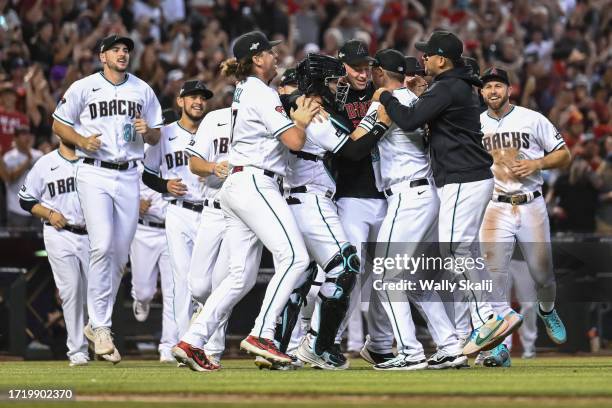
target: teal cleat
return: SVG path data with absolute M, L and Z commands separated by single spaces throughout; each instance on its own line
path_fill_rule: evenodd
M 500 344 L 500 345 L 491 350 L 489 355 L 484 359 L 483 364 L 486 367 L 511 367 L 511 360 L 510 353 L 508 349 L 505 344 Z
M 542 320 L 546 328 L 547 333 L 550 339 L 557 344 L 562 344 L 566 342 L 567 338 L 566 330 L 564 325 L 562 321 L 554 308 L 550 313 L 543 313 L 541 309 L 538 306 L 538 314 Z

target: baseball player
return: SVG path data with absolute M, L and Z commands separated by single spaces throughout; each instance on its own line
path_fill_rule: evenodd
M 159 140 L 162 123 L 162 110 L 153 91 L 148 84 L 127 72 L 133 41 L 126 37 L 111 35 L 101 41 L 99 57 L 104 70 L 88 76 L 73 83 L 65 93 L 53 114 L 53 130 L 63 141 L 76 145 L 77 155 L 82 158 L 78 165 L 76 177 L 79 197 L 88 229 L 90 242 L 90 261 L 88 285 L 88 311 L 94 338 L 94 348 L 97 355 L 113 354 L 115 350 L 111 333 L 111 316 L 122 273 L 128 259 L 129 250 L 136 228 L 139 209 L 139 175 L 136 162 L 143 159 L 144 143 L 156 144 Z
M 229 274 L 212 293 L 187 333 L 173 350 L 173 355 L 194 370 L 201 371 L 217 370 L 219 366 L 210 362 L 204 352 L 195 345 L 206 344 L 229 314 L 234 306 L 255 284 L 263 245 L 271 251 L 274 259 L 275 273 L 268 285 L 260 313 L 249 336 L 241 342 L 241 349 L 279 363 L 291 363 L 291 358 L 278 350 L 273 340 L 276 322 L 299 279 L 305 274 L 309 263 L 308 256 L 303 239 L 289 208 L 279 190 L 279 179 L 285 175 L 288 149 L 299 151 L 304 144 L 306 127 L 320 107 L 310 101 L 301 99 L 296 110 L 292 114 L 293 122 L 285 112 L 277 92 L 268 85 L 276 74 L 277 55 L 272 49 L 278 42 L 270 42 L 262 32 L 249 32 L 239 37 L 232 48 L 235 58 L 223 62 L 223 73 L 227 76 L 234 76 L 240 81 L 237 85 L 232 104 L 230 150 L 229 155 L 230 173 L 220 193 L 220 204 L 227 222 L 224 240 L 229 243 L 228 250 L 231 255 L 229 263 Z
M 205 178 L 203 194 L 204 200 L 204 206 L 193 249 L 193 253 L 189 269 L 189 288 L 193 298 L 203 305 L 211 293 L 227 275 L 229 256 L 227 249 L 228 243 L 223 240 L 226 228 L 226 223 L 219 199 L 219 192 L 228 173 L 228 160 L 231 132 L 231 107 L 209 112 L 201 122 L 193 142 L 187 147 L 186 152 L 190 155 L 189 166 L 191 172 L 198 176 Z M 214 363 L 218 365 L 225 347 L 225 322 L 220 327 L 211 338 L 204 348 L 207 354 Z
M 159 346 L 160 362 L 175 362 L 170 350 L 178 341 L 178 331 L 173 315 L 173 299 L 174 285 L 172 269 L 165 230 L 165 219 L 167 202 L 163 200 L 162 195 L 146 186 L 141 179 L 140 184 L 140 204 L 138 224 L 134 238 L 130 248 L 130 256 L 132 281 L 133 312 L 137 321 L 143 322 L 147 319 L 150 309 L 150 303 L 157 289 L 158 276 L 160 278 L 163 302 L 162 313 L 162 332 Z M 138 171 L 142 174 L 144 167 L 139 163 Z
M 348 369 L 348 362 L 335 343 L 338 329 L 348 310 L 351 294 L 360 270 L 356 249 L 348 240 L 340 222 L 335 204 L 332 200 L 335 193 L 335 182 L 330 176 L 323 161 L 326 154 L 334 154 L 356 160 L 369 155 L 378 138 L 373 134 L 358 142 L 351 141 L 349 135 L 351 124 L 342 114 L 348 90 L 347 84 L 338 82 L 346 73 L 342 63 L 335 58 L 317 54 L 309 54 L 297 67 L 299 92 L 319 100 L 325 112 L 315 117 L 306 130 L 306 142 L 301 151 L 291 151 L 285 186 L 290 195 L 287 200 L 303 235 L 309 254 L 324 271 L 324 276 L 317 280 L 322 282 L 315 304 L 310 330 L 297 350 L 297 357 L 303 361 L 324 369 Z
M 184 82 L 177 98 L 177 104 L 181 109 L 181 115 L 179 120 L 163 127 L 160 143 L 149 148 L 145 154 L 143 180 L 145 184 L 154 190 L 164 194 L 164 199 L 169 202 L 166 214 L 166 232 L 173 273 L 174 285 L 173 315 L 177 325 L 179 337 L 187 331 L 192 313 L 192 303 L 188 279 L 189 268 L 203 208 L 203 185 L 199 177 L 189 170 L 189 156 L 185 149 L 195 140 L 197 129 L 205 114 L 207 100 L 214 96 L 202 81 L 193 80 Z
M 373 165 L 379 158 L 375 151 L 357 162 L 340 156 L 334 156 L 333 168 L 336 172 L 337 185 L 336 200 L 339 215 L 348 238 L 356 247 L 360 258 L 363 243 L 376 241 L 377 235 L 387 210 L 385 197 L 376 187 Z M 347 317 L 341 326 L 335 342 L 341 342 L 343 332 L 348 328 L 347 351 L 361 351 L 363 355 L 377 358 L 376 363 L 383 361 L 391 355 L 393 331 L 384 311 L 377 299 L 369 307 L 366 315 L 369 335 L 368 348 L 364 346 L 361 305 L 361 290 L 354 292 Z M 346 79 L 350 86 L 343 113 L 352 123 L 351 131 L 355 129 L 367 112 L 375 88 L 369 78 L 373 59 L 369 56 L 366 44 L 358 40 L 350 40 L 345 43 L 338 52 L 338 59 L 342 61 L 347 72 Z M 357 285 L 363 287 L 360 273 Z
M 435 241 L 439 203 L 433 183 L 433 177 L 422 129 L 411 132 L 403 131 L 393 124 L 377 144 L 380 157 L 375 173 L 377 177 L 377 188 L 387 196 L 388 210 L 378 235 L 377 256 L 393 257 L 397 254 L 412 256 L 418 249 L 419 245 L 403 244 L 400 252 L 391 243 L 410 243 L 431 242 Z M 465 366 L 468 358 L 462 354 L 462 348 L 452 323 L 448 317 L 443 304 L 434 290 L 417 295 L 383 289 L 377 291 L 393 328 L 399 352 L 395 358 L 373 366 L 378 370 L 415 370 L 429 368 L 436 369 Z M 393 95 L 406 106 L 418 98 L 403 85 L 406 70 L 405 57 L 398 51 L 389 49 L 376 53 L 372 76 L 375 86 L 393 90 Z M 438 348 L 435 354 L 426 360 L 423 347 L 416 337 L 409 301 L 414 302 L 422 311 L 428 323 L 432 337 Z M 388 118 L 379 118 L 377 114 L 379 103 L 374 101 L 358 127 L 368 131 L 372 130 L 377 120 L 387 122 Z M 398 282 L 405 278 L 403 274 L 387 269 L 382 275 L 382 282 Z
M 43 235 L 49 261 L 62 304 L 63 313 L 67 332 L 67 343 L 70 366 L 87 365 L 89 360 L 88 344 L 83 331 L 87 319 L 86 308 L 87 285 L 89 262 L 89 242 L 85 222 L 77 194 L 75 182 L 78 158 L 73 149 L 60 142 L 59 148 L 41 157 L 30 170 L 18 195 L 21 207 L 35 216 L 44 220 Z
M 395 124 L 403 130 L 413 131 L 427 124 L 429 128 L 429 135 L 432 169 L 440 203 L 438 227 L 438 236 L 442 258 L 452 260 L 451 270 L 463 283 L 463 288 L 467 288 L 466 283 L 481 283 L 480 288 L 473 286 L 467 290 L 459 290 L 455 292 L 468 300 L 474 329 L 463 351 L 465 355 L 473 354 L 485 348 L 493 347 L 517 327 L 496 314 L 488 301 L 488 293 L 482 283 L 488 278 L 486 268 L 476 268 L 482 264 L 482 257 L 477 240 L 485 209 L 494 184 L 491 170 L 492 158 L 482 145 L 477 95 L 472 88 L 473 84 L 480 83 L 461 59 L 464 44 L 451 32 L 435 31 L 427 42 L 416 42 L 416 48 L 424 53 L 425 72 L 433 76 L 433 82 L 421 96 L 409 106 L 404 105 L 384 88 L 379 88 L 373 96 L 373 100 L 380 100 L 381 104 Z
M 492 168 L 495 178 L 495 189 L 486 210 L 480 233 L 485 259 L 496 289 L 493 305 L 497 313 L 509 321 L 519 320 L 519 316 L 510 307 L 507 297 L 508 268 L 517 241 L 537 289 L 538 312 L 552 341 L 558 344 L 566 342 L 566 330 L 554 307 L 556 286 L 553 268 L 548 215 L 541 189 L 543 184 L 541 170 L 565 167 L 572 159 L 561 135 L 548 119 L 540 113 L 509 103 L 511 89 L 507 73 L 493 66 L 485 72 L 481 78 L 483 85 L 482 94 L 489 110 L 481 114 L 483 145 L 495 159 Z M 484 364 L 494 366 L 510 366 L 509 351 L 503 343 L 492 350 L 491 355 L 485 359 Z

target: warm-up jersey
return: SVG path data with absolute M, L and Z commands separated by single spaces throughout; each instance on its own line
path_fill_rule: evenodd
M 77 150 L 77 155 L 81 157 L 87 157 L 110 162 L 122 162 L 143 159 L 144 145 L 143 137 L 135 131 L 134 124 L 135 119 L 139 116 L 145 120 L 149 128 L 158 128 L 162 126 L 162 110 L 154 92 L 148 84 L 131 74 L 126 74 L 125 81 L 116 85 L 107 80 L 101 72 L 97 72 L 73 83 L 68 89 L 60 101 L 53 115 L 54 119 L 74 128 L 76 132 L 86 137 L 100 133 L 101 147 L 98 151 L 92 152 Z
M 203 202 L 203 184 L 198 176 L 192 173 L 189 168 L 189 155 L 186 151 L 187 148 L 194 139 L 196 135 L 186 130 L 177 121 L 162 127 L 160 140 L 158 144 L 149 147 L 146 152 L 144 162 L 144 171 L 165 179 L 181 179 L 181 182 L 187 186 L 187 191 L 180 199 L 192 202 Z M 170 201 L 178 198 L 168 194 L 164 194 L 164 199 Z
M 195 137 L 191 144 L 186 149 L 188 154 L 199 157 L 208 162 L 221 162 L 228 161 L 231 132 L 231 117 L 232 111 L 230 107 L 209 112 L 201 122 Z M 215 199 L 224 181 L 225 180 L 218 178 L 214 173 L 205 178 L 203 194 L 204 198 Z
M 62 214 L 70 226 L 85 226 L 85 221 L 76 189 L 76 172 L 78 159 L 71 161 L 63 157 L 57 149 L 43 156 L 37 161 L 28 174 L 19 192 L 19 198 L 23 200 L 42 204 L 44 206 Z
M 509 194 L 532 192 L 539 190 L 543 183 L 541 172 L 537 171 L 525 178 L 520 179 L 514 176 L 510 168 L 513 161 L 527 159 L 531 160 L 541 158 L 545 155 L 564 146 L 564 141 L 561 135 L 551 122 L 540 113 L 520 106 L 512 106 L 510 111 L 500 119 L 491 117 L 487 112 L 482 113 L 480 117 L 482 129 L 484 136 L 482 140 L 484 147 L 493 157 L 494 161 L 492 168 L 495 178 L 495 192 Z
M 306 139 L 305 144 L 301 151 L 290 154 L 287 174 L 284 180 L 285 186 L 292 188 L 302 186 L 317 186 L 324 190 L 328 190 L 334 193 L 336 189 L 335 182 L 325 166 L 323 159 L 328 152 L 333 154 L 339 151 L 349 139 L 350 130 L 340 123 L 331 117 L 327 120 L 321 121 L 321 119 L 315 117 L 306 129 Z
M 380 160 L 374 162 L 374 172 L 376 179 L 376 185 L 379 191 L 383 191 L 402 181 L 420 179 L 433 177 L 427 148 L 425 144 L 424 131 L 420 129 L 413 132 L 406 132 L 393 123 L 377 144 Z M 365 118 L 360 122 L 359 126 L 369 132 L 377 121 L 377 110 L 380 105 L 380 102 L 372 102 Z M 418 99 L 408 88 L 400 88 L 393 91 L 393 95 L 406 107 Z
M 295 125 L 285 111 L 279 97 L 278 93 L 258 78 L 251 76 L 238 84 L 235 90 L 232 104 L 231 143 L 229 162 L 231 166 L 252 166 L 284 176 L 286 170 L 288 150 L 279 140 L 280 134 Z

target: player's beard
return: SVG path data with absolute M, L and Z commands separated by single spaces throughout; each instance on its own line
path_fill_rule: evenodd
M 203 110 L 201 114 L 197 115 L 192 114 L 192 113 L 185 109 L 183 109 L 183 113 L 192 121 L 196 123 L 198 123 L 202 120 L 205 115 L 204 110 Z
M 487 99 L 487 104 L 492 110 L 497 112 L 499 111 L 505 106 L 509 99 L 509 95 L 510 94 L 506 93 L 505 94 L 500 96 L 500 98 L 495 101 L 490 101 L 490 99 Z
M 125 68 L 120 68 L 118 64 L 115 62 L 106 61 L 109 68 L 110 69 L 117 72 L 121 73 L 125 73 L 126 72 L 129 65 L 129 61 L 128 59 L 126 65 L 125 63 Z

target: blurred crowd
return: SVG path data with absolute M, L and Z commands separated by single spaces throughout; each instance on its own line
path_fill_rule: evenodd
M 152 85 L 164 109 L 176 109 L 175 97 L 183 81 L 192 78 L 204 80 L 215 93 L 208 110 L 229 105 L 234 89 L 232 82 L 221 77 L 218 64 L 229 56 L 233 39 L 247 31 L 259 29 L 274 39 L 285 40 L 278 48 L 281 70 L 293 66 L 308 52 L 319 52 L 334 56 L 345 41 L 354 37 L 367 42 L 372 54 L 379 49 L 394 47 L 406 55 L 419 56 L 413 43 L 429 36 L 436 29 L 452 30 L 465 42 L 465 55 L 477 59 L 482 71 L 493 64 L 510 72 L 515 103 L 540 111 L 549 117 L 563 135 L 575 158 L 568 170 L 547 175 L 547 197 L 555 231 L 612 233 L 612 1 L 605 0 L 285 0 L 0 0 L 0 151 L 4 158 L 1 175 L 6 181 L 9 222 L 13 211 L 10 197 L 31 164 L 39 155 L 53 149 L 56 141 L 51 132 L 51 114 L 62 94 L 72 82 L 101 68 L 96 51 L 98 40 L 112 32 L 128 35 L 136 42 L 131 58 L 131 71 Z

